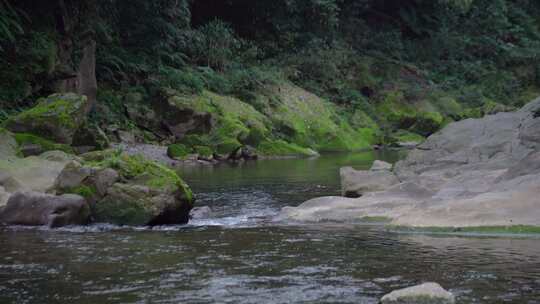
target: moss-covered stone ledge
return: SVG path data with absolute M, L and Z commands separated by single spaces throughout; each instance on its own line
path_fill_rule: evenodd
M 15 133 L 21 133 L 32 134 L 48 140 L 68 145 L 72 143 L 73 137 L 78 129 L 86 120 L 86 109 L 88 102 L 86 97 L 72 93 L 65 93 L 61 94 L 53 94 L 48 97 L 39 99 L 35 106 L 14 116 L 9 118 L 5 123 L 5 128 Z

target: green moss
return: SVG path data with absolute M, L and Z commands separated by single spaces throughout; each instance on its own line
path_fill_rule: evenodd
M 373 130 L 377 130 L 379 128 L 376 122 L 362 110 L 356 110 L 350 119 L 351 123 L 351 126 L 358 128 L 365 128 Z
M 167 150 L 167 154 L 170 158 L 175 159 L 185 159 L 190 153 L 190 149 L 186 146 L 183 144 L 173 144 L 168 146 Z
M 205 146 L 217 151 L 221 154 L 227 154 L 242 145 L 242 143 L 255 145 L 269 134 L 267 127 L 269 120 L 261 113 L 256 110 L 250 105 L 234 97 L 223 96 L 207 91 L 203 91 L 200 95 L 184 96 L 175 96 L 168 100 L 181 108 L 188 108 L 198 112 L 203 112 L 212 113 L 216 120 L 216 126 L 207 134 L 189 134 L 179 141 L 188 147 L 193 149 L 197 146 Z
M 86 102 L 86 97 L 75 94 L 67 93 L 69 94 L 55 94 L 39 100 L 37 105 L 30 109 L 19 114 L 16 118 L 24 121 L 37 120 L 51 120 L 63 126 L 70 128 L 75 128 L 79 124 L 76 120 L 76 116 L 72 115 L 77 111 L 80 110 L 81 103 Z
M 429 136 L 437 131 L 443 126 L 444 118 L 440 113 L 436 112 L 421 112 L 416 115 L 416 121 L 414 125 L 409 129 L 413 132 L 419 134 L 423 136 Z
M 209 136 L 210 135 L 191 134 L 189 134 L 185 136 L 178 142 L 189 148 L 191 148 L 198 145 L 206 145 L 210 144 L 211 140 Z
M 512 226 L 489 226 L 467 227 L 414 227 L 392 226 L 388 228 L 392 230 L 410 232 L 429 233 L 452 234 L 540 234 L 540 226 L 518 225 L 514 225 Z
M 202 157 L 208 158 L 212 157 L 213 153 L 213 149 L 207 146 L 195 146 L 194 149 L 195 153 Z
M 237 140 L 228 138 L 229 139 L 224 139 L 223 141 L 218 143 L 216 147 L 217 154 L 228 155 L 236 150 L 243 145 Z
M 198 95 L 182 96 L 172 96 L 168 101 L 180 108 L 188 108 L 197 112 L 211 113 L 216 121 L 215 127 L 207 134 L 190 134 L 178 141 L 192 150 L 197 146 L 206 146 L 221 154 L 229 154 L 239 147 L 245 145 L 250 145 L 271 155 L 296 154 L 306 154 L 308 150 L 300 151 L 306 147 L 321 151 L 350 151 L 370 148 L 375 141 L 378 129 L 375 122 L 366 115 L 359 117 L 355 129 L 350 125 L 347 120 L 337 114 L 336 106 L 290 83 L 283 83 L 268 88 L 256 96 L 258 101 L 265 101 L 259 110 L 247 103 L 236 98 L 218 95 L 207 90 Z M 272 147 L 279 139 L 285 140 L 276 147 Z M 294 143 L 296 147 L 291 147 L 284 143 Z M 360 120 L 367 120 L 363 125 Z
M 77 194 L 85 198 L 89 198 L 94 196 L 97 192 L 97 190 L 92 187 L 82 185 L 79 186 L 74 188 L 66 189 L 62 192 L 64 193 Z
M 282 83 L 281 85 L 270 89 L 268 93 L 277 102 L 268 114 L 273 118 L 273 123 L 277 132 L 282 134 L 283 138 L 300 146 L 308 147 L 320 151 L 350 151 L 368 148 L 373 144 L 375 130 L 370 128 L 354 129 L 349 124 L 344 118 L 337 114 L 336 105 L 322 99 L 315 95 L 289 83 Z M 365 132 L 370 129 L 371 131 Z
M 27 144 L 35 144 L 40 145 L 44 152 L 49 151 L 57 150 L 72 154 L 74 153 L 73 149 L 68 145 L 56 143 L 52 141 L 43 138 L 32 134 L 21 133 L 17 133 L 13 135 L 19 146 Z
M 131 156 L 120 151 L 110 150 L 102 151 L 89 153 L 82 156 L 86 165 L 99 168 L 110 168 L 114 169 L 118 172 L 122 179 L 132 181 L 149 187 L 153 189 L 174 191 L 178 189 L 181 190 L 182 196 L 189 202 L 193 202 L 193 195 L 191 190 L 187 184 L 172 170 L 160 164 L 145 159 L 139 155 Z
M 261 143 L 257 149 L 260 154 L 267 156 L 313 156 L 317 154 L 313 150 L 306 148 L 301 147 L 295 144 L 289 143 L 282 140 L 269 140 Z
M 433 102 L 439 111 L 444 114 L 453 116 L 458 115 L 463 111 L 463 106 L 457 102 L 458 101 L 454 98 L 449 96 L 444 96 L 435 98 Z
M 102 200 L 92 206 L 92 213 L 94 216 L 96 222 L 105 222 L 120 225 L 147 225 L 153 217 L 157 215 L 152 212 L 152 202 L 149 201 L 147 196 L 134 188 L 127 186 L 114 185 L 124 194 L 121 198 L 114 198 L 107 196 Z
M 87 98 L 73 93 L 68 93 L 64 94 L 55 94 L 39 100 L 36 106 L 9 118 L 5 123 L 6 128 L 12 132 L 21 133 L 29 133 L 34 134 L 46 139 L 67 144 L 70 144 L 77 129 L 85 120 L 85 106 L 87 102 Z
M 390 136 L 397 142 L 423 142 L 426 138 L 418 134 L 410 132 L 406 130 L 399 130 L 394 133 Z
M 407 129 L 411 127 L 416 120 L 416 110 L 413 106 L 408 104 L 404 99 L 403 93 L 396 91 L 387 92 L 381 103 L 377 107 L 377 112 L 382 118 L 390 123 L 393 127 L 401 129 Z

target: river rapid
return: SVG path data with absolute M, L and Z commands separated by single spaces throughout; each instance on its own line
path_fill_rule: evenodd
M 197 194 L 197 206 L 210 206 L 213 212 L 210 218 L 195 220 L 186 226 L 143 228 L 128 228 L 100 225 L 57 229 L 10 227 L 0 229 L 0 303 L 286 303 L 377 303 L 382 295 L 393 290 L 429 281 L 437 282 L 457 296 L 459 303 L 540 303 L 540 239 L 536 237 L 429 235 L 396 233 L 376 225 L 326 223 L 306 224 L 272 221 L 283 206 L 295 206 L 310 198 L 339 194 L 339 167 L 347 165 L 360 169 L 368 169 L 375 158 L 393 162 L 400 158 L 397 152 L 366 152 L 350 154 L 330 154 L 314 159 L 266 160 L 233 165 L 179 168 L 179 172 Z

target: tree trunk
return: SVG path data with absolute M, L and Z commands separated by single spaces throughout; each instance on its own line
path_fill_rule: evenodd
M 88 100 L 88 106 L 84 109 L 88 113 L 96 103 L 97 83 L 95 69 L 95 61 L 96 43 L 92 23 L 97 17 L 96 4 L 91 0 L 58 0 L 58 4 L 56 16 L 56 25 L 57 31 L 60 35 L 60 39 L 58 45 L 58 57 L 59 63 L 55 86 L 57 91 L 62 92 L 72 92 L 87 96 Z M 78 63 L 74 63 L 73 57 L 75 49 L 80 50 L 82 57 Z M 74 41 L 80 41 L 80 45 L 75 45 Z

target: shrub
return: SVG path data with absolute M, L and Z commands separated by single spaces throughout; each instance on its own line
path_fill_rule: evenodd
M 179 91 L 184 93 L 197 94 L 202 92 L 204 88 L 204 82 L 200 75 L 190 70 L 180 70 L 170 67 L 165 66 L 160 68 L 159 72 L 161 80 L 160 83 L 162 85 Z

